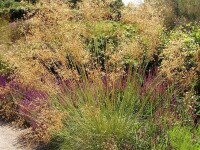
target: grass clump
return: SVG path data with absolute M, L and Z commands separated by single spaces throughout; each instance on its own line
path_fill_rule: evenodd
M 57 139 L 60 139 L 61 143 L 58 143 L 57 149 L 74 149 L 72 150 L 81 149 L 110 149 L 114 150 L 121 149 L 144 149 L 142 148 L 150 149 L 157 146 L 155 145 L 161 141 L 153 139 L 154 135 L 160 137 L 163 135 L 159 133 L 159 126 L 152 125 L 159 120 L 162 122 L 160 118 L 156 118 L 156 114 L 159 110 L 159 106 L 162 105 L 166 107 L 166 111 L 169 111 L 169 104 L 171 100 L 173 91 L 167 93 L 161 89 L 169 88 L 163 84 L 159 83 L 152 79 L 151 81 L 145 82 L 146 86 L 149 82 L 153 88 L 152 90 L 150 87 L 141 88 L 140 82 L 137 80 L 128 81 L 123 83 L 118 80 L 118 84 L 111 82 L 111 87 L 102 86 L 103 83 L 96 84 L 89 82 L 84 83 L 82 87 L 77 88 L 76 85 L 74 90 L 65 92 L 57 97 L 52 97 L 54 102 L 60 102 L 56 104 L 58 108 L 66 113 L 63 130 L 57 135 Z M 127 83 L 127 86 L 123 85 Z M 155 89 L 157 89 L 156 94 Z

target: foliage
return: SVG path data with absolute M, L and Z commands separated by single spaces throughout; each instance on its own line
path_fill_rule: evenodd
M 170 142 L 173 148 L 177 150 L 199 150 L 200 146 L 198 140 L 199 142 L 200 136 L 199 131 L 199 127 L 193 136 L 193 133 L 191 131 L 192 129 L 188 127 L 184 127 L 176 126 L 172 128 L 169 132 L 170 138 Z
M 33 9 L 33 7 L 27 2 L 20 2 L 13 0 L 4 0 L 0 2 L 0 16 L 9 20 L 10 18 L 10 20 L 21 19 L 26 12 L 31 9 Z
M 114 150 L 119 149 L 149 149 L 156 147 L 156 143 L 159 143 L 159 140 L 155 140 L 154 143 L 150 143 L 154 136 L 162 136 L 157 133 L 158 127 L 153 125 L 154 121 L 158 121 L 154 113 L 158 111 L 160 105 L 162 105 L 168 109 L 168 102 L 172 100 L 173 91 L 165 92 L 164 88 L 169 88 L 163 84 L 165 83 L 160 83 L 158 79 L 149 76 L 149 78 L 144 81 L 144 87 L 140 89 L 140 81 L 139 83 L 135 77 L 134 80 L 128 81 L 122 79 L 115 81 L 111 81 L 107 78 L 104 84 L 100 85 L 102 81 L 95 83 L 89 82 L 88 80 L 84 83 L 82 88 L 79 86 L 75 86 L 73 90 L 73 85 L 71 82 L 68 86 L 64 86 L 64 92 L 57 97 L 52 97 L 55 104 L 59 109 L 64 111 L 67 115 L 64 124 L 64 129 L 57 136 L 57 138 L 61 138 L 63 142 L 61 142 L 59 149 L 110 149 Z M 124 84 L 128 84 L 125 87 Z M 161 100 L 165 98 L 165 101 Z M 70 90 L 67 88 L 71 87 Z
M 199 25 L 195 26 L 188 24 L 190 25 L 183 26 L 178 28 L 171 32 L 169 41 L 167 43 L 166 47 L 160 55 L 162 59 L 161 68 L 161 73 L 165 74 L 169 79 L 174 80 L 176 80 L 173 82 L 178 82 L 182 87 L 186 88 L 189 86 L 191 87 L 197 82 L 198 76 L 197 72 L 199 72 L 199 66 L 198 68 L 199 62 L 199 58 L 197 57 L 199 53 L 199 49 L 198 36 Z
M 50 101 L 48 101 L 48 97 L 43 91 L 39 91 L 32 88 L 23 86 L 22 84 L 11 81 L 9 83 L 9 80 L 4 77 L 0 76 L 0 100 L 1 98 L 0 105 L 0 113 L 1 111 L 0 117 L 8 121 L 12 121 L 16 124 L 21 127 L 27 125 L 30 127 L 28 131 L 29 132 L 25 134 L 23 139 L 24 139 L 27 145 L 32 145 L 37 146 L 40 142 L 47 143 L 49 142 L 53 135 L 59 131 L 62 127 L 62 120 L 63 114 L 57 110 L 53 108 Z
M 51 2 L 49 3 L 43 2 L 42 8 L 40 4 L 36 4 L 39 10 L 33 14 L 35 15 L 24 22 L 22 26 L 24 38 L 21 39 L 9 46 L 4 58 L 6 62 L 8 62 L 15 68 L 17 79 L 20 79 L 24 83 L 39 87 L 44 86 L 50 86 L 52 80 L 64 80 L 67 78 L 79 77 L 79 70 L 76 69 L 83 66 L 87 69 L 95 67 L 100 67 L 106 70 L 113 70 L 112 67 L 116 67 L 123 68 L 123 65 L 131 62 L 137 67 L 154 59 L 154 55 L 156 55 L 156 49 L 160 42 L 160 38 L 162 31 L 162 24 L 159 23 L 159 18 L 157 18 L 156 13 L 153 17 L 149 18 L 151 12 L 149 7 L 136 10 L 137 14 L 133 15 L 138 19 L 132 18 L 126 18 L 130 21 L 142 21 L 135 24 L 134 26 L 123 19 L 127 15 L 122 13 L 122 23 L 113 21 L 113 17 L 109 17 L 109 12 L 105 15 L 106 11 L 110 11 L 110 2 L 103 2 L 98 5 L 94 2 L 83 1 L 78 4 L 82 6 L 76 10 L 72 9 L 64 3 L 59 3 Z M 94 7 L 98 7 L 97 9 L 106 9 L 103 14 L 87 13 L 86 8 L 98 12 Z M 149 29 L 142 27 L 145 22 L 147 18 L 151 24 Z M 139 18 L 144 9 L 145 18 L 139 20 Z M 99 23 L 95 21 L 103 20 Z M 29 16 L 33 16 L 31 12 Z M 129 52 L 125 50 L 129 48 Z M 33 79 L 32 75 L 36 76 Z M 131 8 L 125 8 L 125 10 Z
M 64 0 L 57 0 L 25 1 L 0 1 L 0 11 L 2 19 L 0 20 L 0 117 L 30 126 L 30 132 L 24 137 L 32 144 L 48 144 L 52 150 L 51 143 L 57 149 L 132 149 L 199 149 L 199 133 L 193 128 L 199 125 L 200 100 L 199 81 L 200 65 L 200 29 L 196 7 L 191 3 L 182 3 L 185 1 L 159 0 L 151 0 L 138 7 L 129 6 L 125 7 L 120 0 L 82 0 L 78 1 Z M 193 1 L 198 5 L 198 1 Z
M 200 12 L 199 8 L 200 4 L 200 1 L 198 0 L 177 0 L 178 2 L 178 11 L 179 15 L 183 15 L 191 19 L 199 19 L 200 15 L 199 16 Z

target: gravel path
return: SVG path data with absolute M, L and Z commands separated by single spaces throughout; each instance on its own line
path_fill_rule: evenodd
M 129 3 L 132 3 L 136 6 L 138 6 L 144 3 L 144 0 L 122 0 L 126 7 Z
M 23 133 L 23 130 L 18 130 L 13 128 L 8 125 L 4 124 L 1 121 L 0 123 L 0 150 L 24 150 L 26 149 L 22 148 L 22 144 L 21 146 L 18 141 L 18 137 Z

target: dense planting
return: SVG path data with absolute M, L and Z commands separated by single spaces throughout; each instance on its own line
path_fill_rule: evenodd
M 200 128 L 199 124 L 200 112 L 200 37 L 199 10 L 200 4 L 198 0 L 178 0 L 174 1 L 170 0 L 148 1 L 138 7 L 131 6 L 125 7 L 120 0 L 58 0 L 26 1 L 4 0 L 0 2 L 0 59 L 0 117 L 17 125 L 26 127 L 31 130 L 23 137 L 27 144 L 33 146 L 44 145 L 48 149 L 77 150 L 81 149 L 90 150 L 104 150 L 165 149 L 186 150 L 191 149 L 200 150 Z

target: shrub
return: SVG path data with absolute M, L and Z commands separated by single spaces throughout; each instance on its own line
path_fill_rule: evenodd
M 169 40 L 166 45 L 166 48 L 161 52 L 160 57 L 162 59 L 160 69 L 160 73 L 164 76 L 166 77 L 174 83 L 181 89 L 180 94 L 181 97 L 184 97 L 179 101 L 185 105 L 182 107 L 185 107 L 187 111 L 183 112 L 183 113 L 187 112 L 185 116 L 186 118 L 188 114 L 192 115 L 194 119 L 195 117 L 194 112 L 195 114 L 194 108 L 196 108 L 196 110 L 198 116 L 199 108 L 199 73 L 199 49 L 198 34 L 199 26 L 190 24 L 188 25 L 179 27 L 171 31 Z
M 163 22 L 163 23 L 166 27 L 171 28 L 175 26 L 174 23 L 175 22 L 177 18 L 177 14 L 176 9 L 177 9 L 177 5 L 176 1 L 172 0 L 146 0 L 146 3 L 151 6 L 153 10 L 157 12 L 157 16 L 161 17 L 160 18 L 160 21 Z
M 139 55 L 143 54 L 143 60 L 148 63 L 150 61 L 154 59 L 154 56 L 158 55 L 157 54 L 157 50 L 161 43 L 161 36 L 163 32 L 164 27 L 159 11 L 158 11 L 151 5 L 147 3 L 147 4 L 141 6 L 141 7 L 134 9 L 132 7 L 128 7 L 122 10 L 122 14 L 121 21 L 124 23 L 129 24 L 133 24 L 135 25 L 138 32 L 138 36 L 135 41 L 130 41 L 130 43 L 126 44 L 126 40 L 124 45 L 130 45 L 130 47 L 125 47 L 128 49 L 137 49 L 136 51 L 139 51 Z M 139 49 L 136 48 L 139 43 Z M 135 46 L 131 45 L 135 43 Z M 139 60 L 141 57 L 140 55 Z
M 177 0 L 178 2 L 178 11 L 179 15 L 184 15 L 184 16 L 189 18 L 190 19 L 199 19 L 200 15 L 199 16 L 200 12 L 199 8 L 200 6 L 200 1 L 198 0 Z
M 96 67 L 111 71 L 116 67 L 121 68 L 131 62 L 137 67 L 144 63 L 147 64 L 154 59 L 154 56 L 157 55 L 157 49 L 161 42 L 160 37 L 163 30 L 162 26 L 156 13 L 151 17 L 151 7 L 143 7 L 138 10 L 132 10 L 136 15 L 127 22 L 124 18 L 125 14 L 122 13 L 122 18 L 120 22 L 115 21 L 111 18 L 107 17 L 99 16 L 99 12 L 96 17 L 88 16 L 92 14 L 85 10 L 85 6 L 92 7 L 94 6 L 100 9 L 106 9 L 106 11 L 110 11 L 110 2 L 101 2 L 103 6 L 102 6 L 96 2 L 89 3 L 85 1 L 79 3 L 80 7 L 81 8 L 73 9 L 66 4 L 61 2 L 47 2 L 43 1 L 41 6 L 39 3 L 34 6 L 39 10 L 35 12 L 33 17 L 26 17 L 28 18 L 21 27 L 24 38 L 18 40 L 13 44 L 9 46 L 4 58 L 7 62 L 16 68 L 15 76 L 26 84 L 30 84 L 39 88 L 43 87 L 49 90 L 55 86 L 55 82 L 76 77 L 77 81 L 80 75 L 79 68 L 91 69 Z M 146 29 L 150 24 L 148 24 L 144 29 L 141 25 L 149 20 L 151 24 L 151 29 Z M 145 13 L 145 18 L 139 20 L 141 13 Z M 131 24 L 136 20 L 138 20 L 135 24 Z M 125 50 L 129 48 L 129 52 Z M 130 16 L 133 14 L 129 12 Z M 144 19 L 148 19 L 145 22 Z M 84 17 L 89 17 L 88 19 Z
M 199 29 L 199 26 L 195 26 L 189 25 L 184 27 L 180 27 L 171 32 L 170 39 L 166 46 L 166 47 L 162 52 L 160 56 L 162 59 L 161 66 L 160 68 L 162 73 L 167 76 L 170 80 L 172 80 L 176 83 L 178 83 L 185 89 L 193 87 L 196 82 L 197 82 L 198 76 L 197 74 L 198 70 L 199 60 L 198 56 L 199 50 L 199 44 L 196 39 L 195 37 L 197 33 L 195 28 Z

